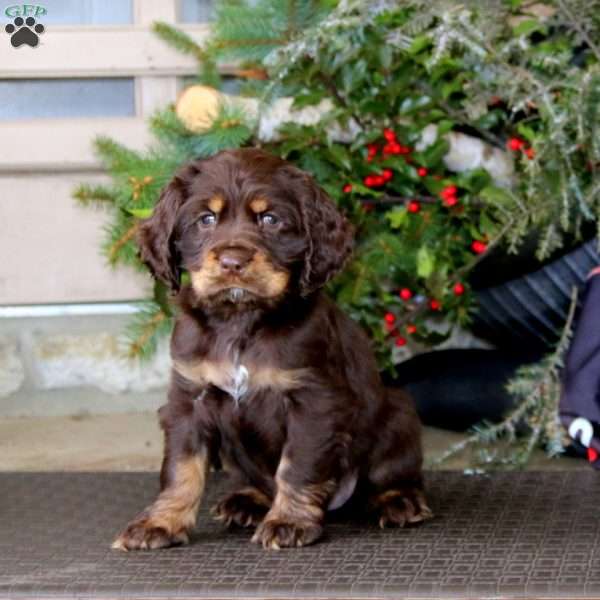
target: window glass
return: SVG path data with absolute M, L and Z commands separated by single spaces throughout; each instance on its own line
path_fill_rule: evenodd
M 133 22 L 132 0 L 45 0 L 39 3 L 47 10 L 45 15 L 39 17 L 39 21 L 46 25 L 73 25 L 77 24 L 88 25 L 108 25 L 129 24 Z M 23 4 L 15 2 L 14 5 L 23 6 Z
M 7 120 L 41 118 L 57 118 L 133 116 L 135 113 L 134 78 L 99 78 L 97 79 L 0 80 L 0 120 Z
M 214 12 L 215 0 L 179 0 L 179 21 L 183 23 L 200 23 L 209 21 L 213 19 Z

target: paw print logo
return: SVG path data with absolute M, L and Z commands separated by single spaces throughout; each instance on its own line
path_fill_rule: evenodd
M 29 17 L 25 20 L 21 17 L 16 17 L 13 22 L 13 24 L 7 24 L 5 28 L 6 33 L 12 36 L 10 39 L 12 46 L 16 48 L 24 44 L 28 45 L 31 47 L 36 47 L 39 42 L 39 38 L 38 34 L 42 34 L 45 30 L 44 26 L 40 23 L 36 24 L 34 17 Z

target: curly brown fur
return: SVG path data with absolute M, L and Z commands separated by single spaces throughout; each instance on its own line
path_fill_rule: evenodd
M 152 217 L 141 224 L 138 240 L 142 256 L 154 274 L 172 288 L 179 310 L 171 342 L 173 373 L 168 401 L 159 413 L 166 440 L 159 499 L 121 534 L 115 546 L 126 549 L 162 546 L 186 541 L 203 491 L 202 476 L 182 478 L 182 465 L 196 465 L 195 473 L 203 472 L 202 464 L 225 465 L 235 483 L 230 494 L 215 507 L 215 516 L 227 524 L 257 527 L 253 540 L 269 548 L 310 544 L 320 537 L 328 510 L 340 506 L 359 488 L 368 490 L 368 505 L 383 526 L 419 522 L 431 516 L 425 500 L 421 470 L 420 425 L 409 397 L 383 387 L 365 333 L 319 290 L 341 269 L 352 248 L 352 227 L 311 177 L 284 161 L 258 150 L 227 151 L 183 167 L 164 191 Z M 191 283 L 181 286 L 181 271 L 189 271 Z

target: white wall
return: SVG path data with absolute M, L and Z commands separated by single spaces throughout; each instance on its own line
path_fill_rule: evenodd
M 150 278 L 126 268 L 110 270 L 99 251 L 106 216 L 97 210 L 79 207 L 70 195 L 78 183 L 103 181 L 101 166 L 91 150 L 94 135 L 108 135 L 131 147 L 142 148 L 150 142 L 146 119 L 155 109 L 175 100 L 182 76 L 196 73 L 196 61 L 169 48 L 149 30 L 153 20 L 177 22 L 178 4 L 177 0 L 132 0 L 133 23 L 112 25 L 64 25 L 49 17 L 38 47 L 12 47 L 6 34 L 0 40 L 0 80 L 57 80 L 63 78 L 134 78 L 135 115 L 127 117 L 100 116 L 81 118 L 24 118 L 3 117 L 0 101 L 0 305 L 85 302 L 138 299 L 149 295 Z M 181 27 L 198 40 L 204 39 L 209 31 L 206 24 L 186 24 Z M 10 20 L 0 13 L 0 29 Z M 51 13 L 52 2 L 43 2 Z M 40 93 L 39 102 L 44 103 L 44 96 Z

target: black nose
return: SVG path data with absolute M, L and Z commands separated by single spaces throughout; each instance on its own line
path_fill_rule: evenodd
M 220 267 L 222 272 L 233 275 L 242 273 L 253 257 L 253 252 L 247 249 L 241 248 L 227 248 L 220 253 L 219 258 Z

